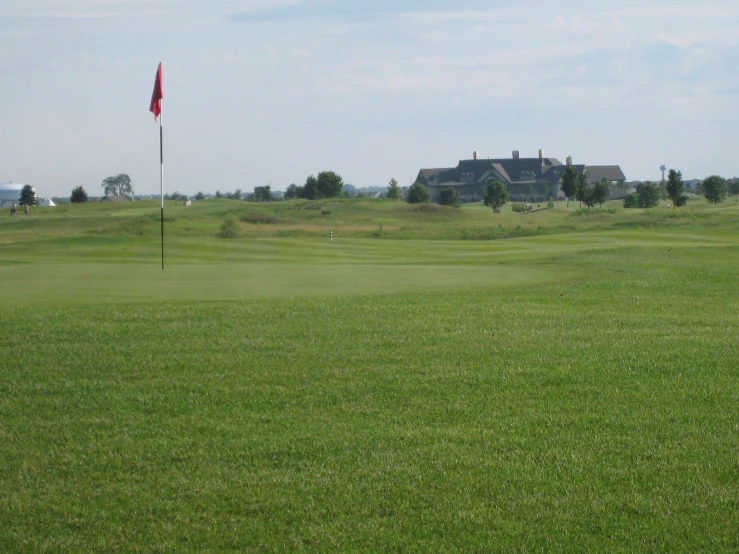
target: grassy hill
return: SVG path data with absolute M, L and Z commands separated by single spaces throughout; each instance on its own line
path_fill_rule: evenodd
M 171 237 L 215 237 L 224 219 L 232 218 L 238 221 L 243 236 L 247 238 L 290 237 L 325 237 L 331 228 L 337 237 L 354 238 L 433 239 L 478 239 L 483 240 L 610 229 L 668 227 L 712 227 L 735 224 L 739 204 L 734 196 L 728 203 L 712 206 L 701 199 L 691 199 L 687 208 L 676 210 L 660 208 L 649 210 L 624 210 L 620 201 L 607 202 L 603 208 L 579 209 L 577 203 L 556 203 L 553 209 L 545 209 L 523 214 L 514 214 L 508 205 L 500 215 L 480 204 L 465 205 L 460 209 L 431 204 L 411 205 L 401 202 L 363 199 L 258 203 L 220 199 L 196 202 L 189 206 L 168 202 L 165 210 L 167 235 Z M 154 200 L 126 204 L 93 203 L 60 205 L 54 208 L 36 208 L 31 218 L 0 218 L 2 243 L 43 238 L 88 236 L 95 237 L 159 236 L 160 205 Z
M 155 203 L 67 206 L 34 210 L 30 218 L 0 216 L 0 274 L 4 292 L 0 307 L 0 551 L 134 550 L 343 551 L 735 551 L 739 510 L 739 387 L 738 202 L 717 206 L 692 199 L 686 209 L 623 210 L 616 203 L 584 212 L 571 205 L 518 216 L 473 205 L 457 209 L 369 200 L 256 204 L 222 200 L 167 207 L 166 269 L 159 269 L 159 208 Z M 226 218 L 236 219 L 242 238 L 216 237 Z

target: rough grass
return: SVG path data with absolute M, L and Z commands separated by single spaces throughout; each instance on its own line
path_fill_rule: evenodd
M 629 228 L 666 228 L 723 226 L 739 232 L 739 204 L 732 199 L 717 206 L 708 205 L 703 199 L 692 198 L 685 209 L 624 210 L 620 201 L 607 202 L 602 208 L 580 209 L 576 203 L 555 202 L 555 208 L 515 215 L 508 204 L 500 215 L 478 203 L 458 208 L 434 205 L 409 205 L 399 201 L 361 199 L 256 203 L 221 199 L 196 202 L 192 206 L 169 205 L 165 208 L 167 237 L 216 237 L 225 218 L 238 220 L 244 238 L 293 237 L 325 237 L 332 228 L 335 237 L 438 240 L 491 240 Z M 154 238 L 159 234 L 159 207 L 153 200 L 126 204 L 69 204 L 51 208 L 36 208 L 30 218 L 0 218 L 0 244 L 66 236 L 146 236 Z

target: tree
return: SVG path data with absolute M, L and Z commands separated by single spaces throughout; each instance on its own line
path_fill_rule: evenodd
M 630 193 L 632 194 L 627 194 L 624 198 L 624 208 L 630 209 L 631 208 L 635 208 L 639 207 L 639 194 L 635 193 Z
M 406 201 L 411 204 L 420 203 L 428 203 L 430 200 L 430 194 L 426 186 L 420 183 L 415 183 L 409 187 L 407 192 Z
M 242 193 L 241 189 L 236 189 L 235 193 L 230 193 L 226 196 L 230 199 L 240 200 L 242 197 Z
M 338 174 L 332 171 L 325 171 L 318 174 L 317 179 L 317 186 L 321 198 L 335 198 L 341 196 L 343 187 L 343 180 Z
M 666 187 L 667 196 L 673 201 L 673 207 L 682 206 L 687 202 L 687 197 L 684 193 L 685 188 L 684 185 L 681 172 L 673 169 L 669 169 L 668 179 Z
M 453 187 L 445 187 L 440 193 L 440 204 L 448 206 L 459 207 L 461 206 L 461 198 L 457 190 Z
M 284 197 L 286 200 L 295 199 L 303 197 L 303 187 L 300 187 L 293 183 L 287 187 Z
M 223 195 L 220 190 L 216 190 L 215 194 L 215 198 L 219 198 L 217 199 L 223 198 Z
M 502 183 L 498 181 L 495 181 L 487 185 L 483 201 L 485 206 L 490 207 L 495 210 L 501 208 L 508 200 L 508 192 L 506 186 Z
M 82 186 L 78 186 L 72 190 L 70 198 L 70 203 L 84 203 L 88 201 L 88 196 L 85 190 Z
M 120 174 L 118 175 L 105 178 L 101 185 L 104 189 L 104 193 L 106 196 L 113 195 L 133 197 L 133 191 L 130 177 L 125 174 Z
M 217 235 L 218 237 L 226 239 L 238 238 L 241 234 L 241 229 L 238 223 L 232 216 L 229 216 L 224 219 L 220 231 Z
M 395 178 L 391 178 L 389 182 L 388 190 L 387 194 L 387 198 L 393 200 L 399 200 L 401 197 L 401 191 Z
M 344 183 L 342 191 L 342 196 L 345 198 L 354 198 L 358 197 L 358 192 L 355 186 L 350 184 Z
M 273 199 L 273 195 L 271 191 L 271 184 L 266 186 L 259 186 L 255 187 L 252 195 L 250 195 L 250 200 L 261 202 L 271 202 Z
M 587 179 L 587 175 L 584 171 L 583 173 L 578 173 L 578 180 L 575 192 L 575 198 L 581 203 L 580 208 L 583 202 L 590 207 L 591 205 L 591 196 L 592 190 Z
M 728 184 L 726 180 L 716 175 L 708 177 L 703 183 L 704 196 L 710 203 L 717 204 L 723 202 L 726 198 L 728 194 Z
M 199 191 L 195 196 L 195 200 L 198 201 L 200 201 L 205 200 L 205 196 L 203 192 L 201 191 Z
M 37 204 L 36 195 L 35 189 L 30 185 L 24 185 L 19 195 L 19 204 L 22 205 L 32 206 Z
M 567 200 L 567 208 L 569 205 L 569 200 L 576 195 L 580 174 L 576 168 L 572 166 L 568 166 L 563 175 L 561 189 Z
M 633 207 L 646 208 L 651 208 L 655 207 L 659 204 L 660 196 L 660 191 L 658 186 L 654 183 L 647 181 L 636 186 L 637 192 L 637 206 Z
M 728 182 L 728 186 L 729 194 L 734 195 L 739 195 L 739 179 L 735 178 Z
M 593 204 L 598 203 L 602 210 L 602 203 L 610 198 L 611 192 L 610 184 L 607 178 L 604 177 L 602 180 L 595 184 L 591 191 L 590 198 Z
M 318 186 L 318 181 L 315 176 L 311 175 L 306 180 L 305 185 L 301 188 L 303 189 L 303 193 L 302 197 L 311 200 L 322 198 L 319 191 Z
M 312 175 L 308 177 L 302 191 L 302 197 L 312 200 L 319 199 L 340 197 L 342 193 L 343 185 L 342 179 L 339 175 L 332 171 L 326 171 L 319 173 L 317 177 Z

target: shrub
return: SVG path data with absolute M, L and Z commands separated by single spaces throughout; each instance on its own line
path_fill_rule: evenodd
M 719 176 L 714 175 L 707 178 L 703 183 L 704 195 L 708 202 L 715 204 L 723 202 L 727 197 L 729 189 L 727 181 Z
M 227 217 L 223 222 L 220 232 L 217 235 L 218 237 L 226 239 L 238 238 L 241 234 L 241 230 L 237 221 L 232 217 Z
M 652 208 L 658 206 L 660 199 L 660 192 L 659 188 L 656 184 L 649 182 L 644 182 L 636 186 L 637 193 L 638 207 L 643 208 Z
M 547 204 L 547 208 L 554 208 L 554 202 L 550 200 L 549 200 Z
M 255 213 L 241 218 L 241 221 L 252 224 L 273 224 L 277 223 L 277 219 L 275 217 L 260 213 Z
M 440 204 L 448 206 L 459 207 L 461 206 L 461 198 L 458 192 L 455 188 L 451 187 L 446 187 L 441 191 L 440 196 Z
M 513 212 L 518 213 L 523 213 L 526 211 L 526 207 L 525 203 L 512 203 L 511 205 Z
M 639 195 L 635 193 L 631 193 L 624 197 L 624 208 L 630 209 L 639 207 Z
M 429 213 L 440 213 L 443 209 L 438 206 L 429 204 L 422 204 L 414 208 L 414 211 L 418 212 Z
M 420 183 L 415 183 L 409 187 L 407 195 L 407 202 L 412 204 L 415 203 L 428 203 L 430 200 L 430 194 L 426 186 Z

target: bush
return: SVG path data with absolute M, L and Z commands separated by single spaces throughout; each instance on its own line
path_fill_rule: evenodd
M 549 200 L 547 204 L 547 208 L 554 208 L 554 202 L 550 200 Z
M 658 206 L 660 199 L 660 189 L 656 184 L 649 182 L 644 182 L 636 186 L 637 193 L 638 207 L 643 208 L 652 208 Z
M 727 181 L 719 176 L 714 175 L 705 179 L 703 183 L 704 195 L 708 202 L 716 204 L 723 202 L 727 197 L 729 189 Z
M 419 183 L 415 183 L 409 187 L 407 195 L 407 202 L 412 204 L 417 203 L 428 203 L 430 200 L 430 194 L 426 186 Z
M 523 213 L 526 211 L 526 207 L 525 203 L 512 203 L 511 205 L 513 212 L 518 213 Z
M 630 209 L 639 207 L 639 195 L 635 193 L 631 193 L 624 197 L 624 208 Z
M 275 217 L 260 213 L 249 215 L 241 218 L 241 221 L 252 224 L 274 224 L 278 221 Z
M 461 198 L 458 192 L 455 188 L 451 187 L 446 187 L 441 191 L 440 196 L 440 204 L 448 206 L 459 207 L 461 206 Z
M 222 224 L 221 229 L 217 236 L 221 238 L 228 239 L 238 238 L 241 234 L 241 229 L 237 221 L 232 217 L 227 217 Z
M 427 213 L 431 213 L 435 214 L 440 213 L 444 210 L 438 206 L 429 204 L 422 204 L 416 207 L 415 207 L 413 211 L 417 212 Z

